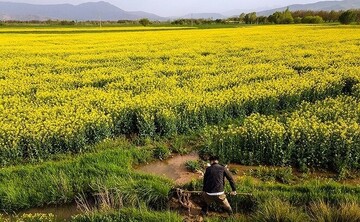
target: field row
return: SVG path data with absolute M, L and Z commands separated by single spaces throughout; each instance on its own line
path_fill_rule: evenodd
M 243 125 L 230 125 L 226 127 L 215 127 L 208 130 L 207 135 L 207 144 L 202 151 L 204 153 L 216 153 L 226 161 L 249 165 L 256 165 L 261 164 L 282 166 L 287 165 L 297 166 L 301 169 L 306 169 L 310 167 L 328 169 L 343 173 L 347 170 L 356 170 L 360 169 L 360 107 L 359 98 L 355 98 L 351 96 L 341 96 L 337 98 L 330 98 L 311 104 L 306 102 L 301 105 L 299 109 L 289 113 L 266 116 L 267 115 L 254 114 L 244 119 Z

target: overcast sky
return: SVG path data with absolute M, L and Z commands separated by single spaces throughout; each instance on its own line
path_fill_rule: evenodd
M 161 16 L 178 16 L 190 13 L 207 12 L 218 12 L 220 13 L 239 9 L 246 10 L 258 10 L 269 9 L 282 6 L 286 6 L 291 4 L 319 2 L 324 0 L 104 0 L 117 6 L 122 9 L 128 11 L 144 11 L 157 14 Z M 52 4 L 65 3 L 78 4 L 95 0 L 0 0 L 0 1 L 29 3 L 38 4 Z

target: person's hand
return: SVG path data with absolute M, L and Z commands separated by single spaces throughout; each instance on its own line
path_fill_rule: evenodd
M 233 191 L 229 194 L 233 196 L 237 195 L 237 192 L 236 191 Z

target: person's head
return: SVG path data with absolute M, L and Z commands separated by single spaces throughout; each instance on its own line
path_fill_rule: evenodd
M 219 161 L 219 157 L 217 156 L 212 156 L 209 158 L 210 164 L 218 163 Z

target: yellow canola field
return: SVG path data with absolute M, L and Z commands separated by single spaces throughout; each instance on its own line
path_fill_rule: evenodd
M 335 98 L 328 98 L 314 103 L 304 102 L 294 111 L 287 112 L 282 114 L 268 115 L 253 114 L 245 118 L 242 124 L 234 124 L 223 127 L 211 127 L 205 129 L 206 146 L 202 148 L 202 153 L 215 154 L 219 155 L 223 161 L 248 165 L 295 166 L 301 170 L 305 170 L 311 168 L 322 169 L 326 169 L 343 174 L 351 170 L 360 170 L 360 106 L 359 99 L 352 96 L 344 96 L 342 95 Z
M 67 152 L 81 152 L 85 145 L 110 136 L 135 133 L 143 136 L 166 135 L 186 132 L 192 129 L 257 112 L 268 114 L 284 109 L 294 107 L 302 101 L 313 101 L 340 94 L 359 88 L 357 84 L 360 71 L 360 29 L 355 26 L 258 26 L 228 29 L 140 31 L 136 32 L 60 33 L 0 33 L 0 164 L 4 165 L 16 159 L 40 159 L 56 153 Z

